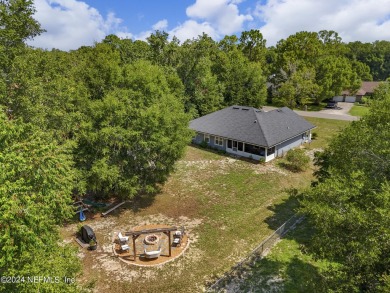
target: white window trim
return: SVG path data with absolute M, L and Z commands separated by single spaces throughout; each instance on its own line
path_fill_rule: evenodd
M 215 136 L 215 145 L 222 146 L 223 146 L 223 138 L 218 136 Z
M 210 143 L 210 135 L 205 135 L 204 137 L 204 141 L 207 143 Z

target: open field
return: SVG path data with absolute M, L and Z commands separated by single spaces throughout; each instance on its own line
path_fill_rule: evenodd
M 288 198 L 287 189 L 307 187 L 312 179 L 312 168 L 303 173 L 293 173 L 278 167 L 277 160 L 264 164 L 257 164 L 189 146 L 183 159 L 178 162 L 176 170 L 155 197 L 146 197 L 131 204 L 107 217 L 86 221 L 96 232 L 99 245 L 98 250 L 93 252 L 80 249 L 79 255 L 83 262 L 84 275 L 78 280 L 83 284 L 92 283 L 96 292 L 201 292 L 205 285 L 227 270 L 246 255 L 259 243 L 272 233 L 276 228 L 293 215 L 297 202 Z M 112 237 L 114 232 L 125 232 L 136 226 L 148 224 L 184 225 L 187 230 L 190 243 L 184 254 L 172 262 L 156 267 L 137 267 L 121 262 L 112 255 Z M 309 121 L 317 125 L 318 139 L 311 144 L 310 149 L 323 147 L 329 138 L 349 122 L 342 121 L 308 118 Z M 77 229 L 77 224 L 71 224 L 61 229 L 65 242 L 73 242 L 72 235 Z

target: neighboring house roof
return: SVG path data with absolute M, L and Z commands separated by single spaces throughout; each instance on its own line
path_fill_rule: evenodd
M 369 81 L 363 81 L 361 86 L 359 90 L 357 91 L 355 95 L 361 95 L 363 96 L 367 94 L 372 94 L 374 91 L 376 87 L 378 87 L 381 82 Z M 350 95 L 350 92 L 347 90 L 342 92 L 342 95 Z
M 232 106 L 227 108 L 214 112 L 199 118 L 195 119 L 190 122 L 190 128 L 196 131 L 232 139 L 266 147 L 271 147 L 305 132 L 315 127 L 290 109 L 285 107 L 267 112 L 251 107 L 239 106 Z

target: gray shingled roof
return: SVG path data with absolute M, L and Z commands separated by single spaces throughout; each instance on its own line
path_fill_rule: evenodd
M 290 109 L 285 107 L 267 112 L 251 107 L 239 106 L 233 106 L 214 112 L 199 118 L 195 119 L 190 122 L 190 128 L 196 131 L 201 132 L 245 142 L 266 147 L 271 147 L 307 131 L 315 127 Z

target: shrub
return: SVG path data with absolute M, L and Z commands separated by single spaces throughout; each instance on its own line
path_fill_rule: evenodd
M 311 139 L 314 140 L 318 137 L 318 133 L 317 132 L 313 132 L 311 136 Z
M 203 140 L 200 144 L 200 147 L 205 148 L 209 147 L 208 146 L 208 143 L 207 142 Z
M 300 149 L 289 150 L 286 156 L 286 158 L 287 162 L 286 167 L 292 171 L 297 172 L 303 171 L 307 169 L 309 166 L 310 158 L 306 155 L 304 150 Z

